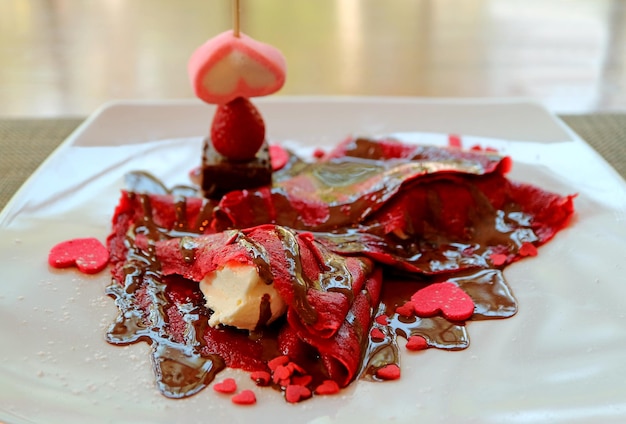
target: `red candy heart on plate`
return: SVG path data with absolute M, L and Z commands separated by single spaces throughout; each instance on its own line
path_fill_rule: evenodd
M 52 248 L 49 253 L 48 260 L 49 265 L 56 268 L 64 268 L 72 266 L 76 266 L 81 272 L 88 274 L 93 274 L 101 271 L 107 266 L 109 259 L 109 253 L 106 247 L 96 238 L 79 238 L 59 243 Z
M 239 393 L 235 395 L 231 398 L 232 403 L 240 405 L 251 405 L 256 403 L 256 397 L 253 391 L 249 390 L 244 390 Z
M 213 389 L 217 392 L 226 394 L 230 394 L 236 392 L 237 388 L 237 386 L 236 381 L 232 378 L 227 378 L 222 381 L 217 383 L 213 386 Z
M 340 389 L 338 383 L 337 383 L 333 380 L 325 380 L 315 389 L 315 393 L 319 395 L 329 395 L 338 393 Z
M 307 387 L 299 385 L 291 384 L 286 387 L 285 392 L 285 399 L 290 403 L 296 403 L 306 399 L 310 398 L 312 393 Z
M 383 380 L 395 380 L 399 379 L 401 375 L 401 371 L 398 365 L 394 364 L 389 364 L 380 368 L 375 372 L 375 376 Z
M 407 341 L 406 348 L 409 350 L 414 351 L 418 351 L 426 349 L 429 347 L 428 342 L 423 336 L 417 335 L 413 335 L 415 336 L 410 336 Z
M 441 312 L 445 318 L 454 321 L 463 321 L 468 319 L 472 316 L 474 309 L 474 302 L 462 289 L 452 282 L 443 282 L 429 285 L 412 295 L 411 300 L 416 314 L 421 317 L 431 317 Z

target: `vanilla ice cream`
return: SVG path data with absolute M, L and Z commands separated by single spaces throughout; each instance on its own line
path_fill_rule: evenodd
M 220 324 L 236 327 L 241 329 L 254 330 L 260 325 L 269 324 L 286 312 L 287 306 L 274 288 L 272 284 L 268 284 L 260 278 L 257 268 L 252 265 L 231 262 L 220 268 L 206 275 L 199 285 L 206 300 L 206 306 L 214 311 L 209 320 L 210 326 L 216 326 Z

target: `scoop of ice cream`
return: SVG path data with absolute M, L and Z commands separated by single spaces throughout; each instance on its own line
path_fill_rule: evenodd
M 200 282 L 199 286 L 206 300 L 206 306 L 214 312 L 208 321 L 211 326 L 222 324 L 236 327 L 242 329 L 253 330 L 263 325 L 270 323 L 285 313 L 287 306 L 275 290 L 272 284 L 267 284 L 260 276 L 256 267 L 236 262 L 232 262 L 210 273 Z
M 249 98 L 271 94 L 279 90 L 285 82 L 286 64 L 284 57 L 280 51 L 272 46 L 255 40 L 243 34 L 236 37 L 231 29 L 210 39 L 196 50 L 192 55 L 188 64 L 188 72 L 196 95 L 205 102 L 212 104 L 225 104 L 239 97 Z

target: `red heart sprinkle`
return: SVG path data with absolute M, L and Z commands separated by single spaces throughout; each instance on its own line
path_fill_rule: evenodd
M 231 398 L 231 400 L 234 404 L 243 405 L 251 405 L 256 403 L 256 397 L 253 391 L 249 390 L 244 390 L 239 393 Z
M 313 157 L 319 159 L 323 158 L 326 154 L 326 153 L 324 150 L 320 148 L 316 148 L 313 153 Z
M 338 383 L 333 380 L 326 380 L 315 389 L 315 393 L 319 395 L 329 395 L 338 393 L 340 388 L 339 387 Z
M 272 378 L 275 383 L 277 383 L 280 381 L 285 380 L 290 378 L 293 372 L 290 368 L 284 365 L 279 365 L 274 371 Z
M 284 355 L 276 357 L 268 362 L 268 367 L 273 371 L 279 366 L 283 366 L 287 364 L 289 361 L 289 357 Z
M 489 257 L 491 261 L 494 266 L 499 266 L 505 264 L 507 260 L 507 255 L 503 254 L 495 253 L 489 256 Z
M 424 337 L 417 335 L 413 336 L 410 336 L 407 341 L 406 347 L 408 350 L 417 351 L 427 349 L 429 346 L 427 341 Z
M 415 310 L 414 305 L 410 302 L 406 302 L 405 304 L 396 308 L 395 312 L 399 315 L 405 317 L 409 317 L 413 315 Z
M 289 362 L 286 366 L 292 373 L 295 372 L 297 372 L 301 374 L 305 374 L 306 372 L 307 371 L 294 362 Z
M 272 169 L 274 171 L 280 170 L 288 163 L 289 159 L 289 153 L 282 147 L 278 145 L 269 145 L 269 152 Z
M 519 249 L 519 254 L 522 256 L 537 256 L 538 252 L 536 246 L 529 242 L 523 242 Z
M 52 267 L 59 268 L 64 268 L 76 265 L 79 271 L 88 274 L 93 274 L 101 271 L 107 266 L 109 259 L 109 253 L 106 247 L 96 238 L 79 238 L 62 242 L 56 245 L 49 251 L 48 262 Z
M 269 372 L 263 371 L 257 371 L 251 373 L 251 378 L 256 384 L 260 386 L 264 386 L 268 385 L 271 379 L 271 376 Z
M 472 316 L 474 309 L 474 302 L 464 291 L 455 284 L 451 282 L 434 283 L 422 289 L 421 289 L 411 296 L 411 302 L 413 303 L 416 314 L 421 317 L 429 317 L 441 312 L 445 318 L 455 321 L 463 321 L 468 319 Z
M 312 382 L 313 377 L 310 375 L 299 375 L 297 376 L 293 376 L 291 379 L 291 383 L 296 385 L 307 386 Z
M 375 341 L 381 341 L 385 339 L 385 336 L 383 332 L 378 328 L 373 328 L 370 334 L 372 340 Z
M 460 136 L 455 134 L 449 134 L 448 139 L 448 143 L 450 147 L 459 148 L 463 147 L 462 146 L 462 141 Z
M 383 325 L 388 325 L 389 322 L 388 319 L 387 315 L 383 315 L 376 316 L 375 320 L 378 324 Z
M 237 390 L 237 386 L 236 381 L 232 378 L 227 378 L 222 381 L 222 382 L 217 383 L 212 387 L 215 391 L 220 393 L 229 394 L 233 393 Z
M 395 364 L 389 364 L 380 368 L 376 371 L 375 376 L 383 380 L 394 380 L 399 379 L 401 374 L 399 366 Z
M 285 378 L 287 379 L 274 380 L 274 383 L 283 388 L 284 388 L 291 384 L 291 379 L 289 378 Z
M 307 387 L 299 385 L 291 384 L 286 387 L 285 394 L 285 398 L 287 402 L 294 403 L 307 399 L 311 397 L 311 391 Z

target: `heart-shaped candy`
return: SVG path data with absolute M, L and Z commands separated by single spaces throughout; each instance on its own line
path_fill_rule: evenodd
M 222 381 L 217 383 L 213 386 L 213 389 L 217 392 L 226 394 L 230 394 L 236 392 L 237 388 L 237 384 L 235 380 L 232 378 L 227 378 Z
M 240 405 L 252 405 L 256 403 L 256 397 L 253 391 L 248 389 L 242 391 L 231 398 L 232 403 Z
M 315 393 L 319 395 L 327 395 L 334 394 L 338 393 L 340 389 L 338 383 L 337 383 L 333 380 L 325 380 L 315 389 Z
M 285 398 L 287 402 L 292 403 L 296 403 L 306 399 L 310 398 L 312 394 L 310 389 L 304 386 L 291 384 L 286 387 L 285 392 Z
M 416 351 L 427 349 L 429 347 L 428 342 L 423 336 L 418 335 L 414 335 L 409 337 L 406 344 L 406 348 L 409 350 Z
M 211 104 L 225 104 L 238 97 L 249 98 L 271 94 L 279 90 L 284 84 L 286 72 L 286 62 L 281 52 L 273 46 L 259 42 L 241 33 L 237 36 L 230 30 L 220 34 L 209 40 L 195 51 L 188 62 L 188 71 L 195 94 L 204 101 Z
M 79 238 L 62 242 L 56 245 L 49 251 L 48 262 L 50 266 L 57 268 L 65 268 L 75 265 L 82 273 L 93 274 L 102 270 L 107 266 L 109 259 L 109 253 L 106 247 L 96 238 Z
M 463 321 L 469 319 L 472 315 L 474 311 L 474 302 L 462 289 L 452 282 L 434 283 L 422 289 L 421 289 L 411 296 L 411 303 L 413 304 L 416 314 L 421 317 L 429 317 L 441 312 L 445 318 L 454 321 Z
M 398 365 L 394 364 L 389 364 L 383 366 L 377 370 L 376 369 L 375 376 L 378 378 L 384 380 L 395 380 L 399 379 L 401 375 L 401 371 Z

